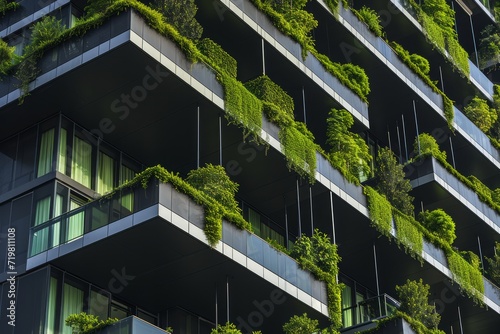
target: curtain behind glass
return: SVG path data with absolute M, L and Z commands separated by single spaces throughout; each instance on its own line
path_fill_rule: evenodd
M 67 130 L 63 128 L 60 129 L 59 140 L 59 145 L 58 149 L 59 153 L 57 166 L 57 170 L 62 173 L 66 175 L 66 167 L 67 159 L 66 161 L 67 151 Z
M 84 231 L 84 211 L 81 211 L 68 217 L 67 236 L 66 240 L 69 241 L 75 238 L 82 236 Z M 78 208 L 82 205 L 77 201 L 71 198 L 70 205 L 70 211 Z
M 77 314 L 83 312 L 83 302 L 84 292 L 81 290 L 69 284 L 65 283 L 63 289 L 63 296 L 62 313 L 61 322 L 62 334 L 72 334 L 72 330 L 70 326 L 65 325 L 65 320 L 69 315 L 73 314 Z
M 248 215 L 249 222 L 251 223 L 252 227 L 253 230 L 255 234 L 261 237 L 261 231 L 260 214 L 251 209 L 247 209 L 249 210 Z
M 92 146 L 88 143 L 81 139 L 75 136 L 74 139 L 72 154 L 71 175 L 72 179 L 80 183 L 88 188 L 91 188 L 91 174 L 92 152 Z
M 131 169 L 123 165 L 121 167 L 121 181 L 120 185 L 124 184 L 125 182 L 130 181 L 134 178 L 136 173 Z M 129 193 L 129 194 L 122 195 L 121 200 L 121 205 L 126 209 L 131 212 L 133 212 L 133 193 Z
M 54 136 L 55 130 L 51 129 L 44 132 L 41 137 L 39 149 L 39 156 L 37 172 L 37 177 L 42 176 L 52 171 L 53 154 L 54 144 Z
M 108 193 L 112 191 L 114 187 L 114 160 L 109 156 L 99 151 L 99 164 L 98 173 L 97 188 L 97 192 L 102 195 Z
M 343 326 L 345 327 L 349 327 L 353 325 L 352 311 L 351 306 L 352 306 L 351 291 L 351 287 L 346 285 L 343 289 L 341 295 L 343 321 Z
M 48 249 L 48 242 L 49 228 L 47 227 L 40 230 L 33 234 L 32 240 L 31 251 L 31 255 L 37 254 Z M 36 205 L 35 214 L 34 226 L 42 224 L 50 219 L 50 215 L 51 197 L 49 196 L 38 201 Z
M 57 304 L 57 279 L 51 276 L 50 283 L 47 310 L 46 329 L 45 334 L 57 334 L 55 330 L 56 302 Z

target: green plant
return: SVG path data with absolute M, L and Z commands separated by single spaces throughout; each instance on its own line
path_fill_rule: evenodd
M 358 18 L 365 22 L 368 26 L 369 28 L 376 36 L 381 37 L 383 33 L 383 29 L 381 25 L 380 18 L 377 12 L 374 10 L 366 6 L 363 6 L 360 10 L 356 11 L 353 10 L 354 13 L 357 14 Z
M 500 285 L 500 244 L 499 242 L 495 242 L 494 255 L 492 258 L 485 257 L 486 261 L 488 265 L 488 271 L 487 271 L 492 280 L 498 285 Z
M 425 58 L 415 53 L 410 55 L 410 61 L 418 67 L 423 74 L 428 75 L 429 75 L 430 70 L 430 66 L 429 61 Z
M 435 311 L 435 306 L 429 304 L 430 286 L 423 283 L 422 278 L 417 281 L 407 280 L 405 284 L 400 286 L 396 286 L 395 288 L 399 301 L 401 302 L 400 311 L 405 313 L 410 317 L 420 322 L 428 328 L 437 328 L 440 321 L 440 315 Z
M 6 74 L 7 69 L 11 66 L 14 53 L 14 47 L 10 47 L 6 42 L 1 39 L 0 40 L 0 75 L 5 74 Z
M 341 171 L 348 180 L 359 185 L 359 176 L 364 175 L 368 176 L 372 174 L 370 165 L 372 158 L 369 151 L 369 147 L 359 135 L 348 130 L 355 124 L 352 116 L 346 109 L 332 109 L 327 120 L 327 142 L 331 147 L 329 157 L 332 165 Z
M 409 194 L 412 188 L 409 180 L 405 178 L 405 174 L 403 170 L 403 166 L 397 162 L 396 158 L 391 150 L 387 148 L 381 148 L 376 159 L 376 170 L 375 174 L 377 181 L 376 189 L 387 198 L 387 199 L 392 205 L 405 214 L 412 216 L 414 211 L 413 198 Z
M 18 3 L 14 1 L 9 2 L 6 0 L 0 0 L 0 17 L 4 15 L 7 11 L 14 10 L 20 6 L 19 3 Z
M 420 133 L 417 141 L 417 137 L 414 142 L 414 152 L 421 152 L 418 154 L 426 154 L 430 153 L 434 156 L 440 157 L 440 159 L 446 160 L 447 156 L 445 151 L 441 151 L 434 137 L 429 134 L 425 133 Z
M 241 331 L 237 329 L 237 327 L 232 323 L 230 323 L 229 321 L 224 325 L 220 325 L 220 324 L 215 328 L 211 330 L 211 334 L 241 334 Z
M 414 257 L 416 257 L 422 261 L 421 257 L 423 249 L 423 234 L 419 228 L 418 228 L 413 220 L 413 218 L 400 213 L 395 210 L 393 215 L 396 228 L 397 242 L 403 244 L 406 250 L 410 252 Z
M 490 67 L 489 61 L 498 60 L 492 64 L 497 64 L 499 59 L 500 53 L 500 36 L 497 28 L 493 25 L 487 25 L 481 32 L 481 38 L 479 42 L 479 51 L 478 49 L 480 65 L 481 68 Z
M 484 293 L 484 285 L 483 278 L 478 265 L 480 260 L 468 262 L 461 254 L 455 252 L 447 253 L 448 264 L 451 272 L 452 272 L 454 280 L 459 283 L 461 290 L 463 291 L 477 303 L 483 303 L 482 296 Z
M 65 26 L 63 25 L 61 20 L 57 20 L 54 16 L 44 16 L 42 19 L 30 27 L 31 33 L 30 43 L 26 47 L 25 52 L 29 53 L 56 38 L 60 36 L 65 29 Z
M 369 215 L 373 226 L 375 226 L 379 232 L 388 237 L 391 235 L 392 225 L 392 208 L 390 203 L 384 196 L 380 194 L 374 189 L 368 186 L 364 186 L 363 191 L 367 198 Z
M 428 229 L 432 233 L 434 233 L 437 237 L 441 238 L 451 245 L 456 238 L 455 229 L 455 224 L 451 216 L 448 215 L 444 210 L 440 209 L 436 209 L 432 211 L 427 210 L 419 214 L 419 219 L 423 226 Z
M 293 119 L 294 115 L 294 102 L 293 98 L 284 91 L 280 86 L 275 83 L 266 75 L 263 75 L 253 80 L 249 81 L 244 84 L 245 87 L 256 96 L 263 101 L 274 104 L 280 109 Z
M 105 320 L 99 320 L 97 316 L 83 312 L 82 313 L 69 315 L 65 320 L 65 324 L 71 327 L 73 334 L 84 334 L 93 333 L 97 330 L 112 324 L 119 320 L 115 318 L 109 318 Z
M 153 0 L 152 7 L 160 12 L 163 16 L 166 22 L 173 25 L 181 35 L 185 36 L 193 40 L 198 40 L 201 36 L 203 32 L 203 28 L 195 18 L 198 8 L 193 0 Z
M 476 96 L 475 96 L 464 109 L 465 115 L 485 133 L 489 131 L 492 126 L 497 120 L 498 116 L 497 111 L 489 107 L 488 103 L 484 100 Z
M 283 325 L 283 332 L 286 334 L 310 334 L 315 333 L 319 331 L 318 325 L 318 321 L 314 319 L 309 318 L 305 312 L 302 316 L 295 315 L 291 318 L 290 318 L 288 322 Z
M 237 63 L 235 59 L 225 51 L 222 48 L 222 47 L 210 39 L 205 37 L 204 39 L 200 40 L 196 45 L 200 52 L 206 56 L 211 60 L 211 65 L 216 67 L 218 70 L 223 71 L 235 78 L 236 78 L 237 74 Z

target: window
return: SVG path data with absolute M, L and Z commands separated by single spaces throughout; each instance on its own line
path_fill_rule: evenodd
M 58 280 L 54 277 L 50 277 L 50 283 L 48 297 L 47 313 L 46 324 L 46 334 L 57 334 L 55 326 L 56 322 L 57 302 L 57 294 Z
M 111 311 L 110 318 L 116 318 L 120 320 L 125 318 L 131 314 L 130 309 L 130 307 L 126 306 L 126 305 L 115 300 L 113 300 L 111 304 Z
M 39 149 L 38 164 L 37 173 L 37 177 L 40 177 L 52 171 L 53 154 L 54 146 L 54 135 L 55 131 L 53 128 L 42 133 L 40 140 Z
M 36 205 L 35 211 L 34 226 L 37 226 L 42 224 L 50 219 L 51 203 L 51 196 L 47 196 L 39 200 Z M 31 255 L 34 255 L 46 250 L 49 248 L 48 240 L 49 238 L 49 232 L 50 226 L 45 228 L 41 229 L 34 233 L 32 239 L 31 251 Z
M 61 333 L 64 334 L 72 334 L 72 331 L 71 327 L 65 324 L 65 320 L 69 315 L 73 314 L 77 314 L 83 312 L 84 291 L 70 284 L 65 282 L 63 286 L 63 295 L 61 325 L 62 330 Z
M 90 295 L 90 300 L 88 313 L 95 315 L 100 318 L 98 319 L 104 320 L 108 318 L 108 311 L 110 303 L 110 297 L 102 291 L 91 290 Z
M 88 188 L 91 188 L 92 154 L 92 146 L 88 143 L 81 139 L 76 136 L 74 138 L 72 154 L 71 173 L 72 179 L 80 183 Z
M 78 213 L 69 214 L 67 223 L 66 238 L 66 242 L 79 237 L 83 235 L 84 231 L 84 222 L 85 212 L 83 211 L 76 212 Z M 70 211 L 77 209 L 85 204 L 85 200 L 72 195 L 70 201 Z
M 124 184 L 125 182 L 130 181 L 134 178 L 136 173 L 131 169 L 123 165 L 121 167 L 121 180 L 120 185 Z M 134 204 L 133 199 L 133 193 L 130 193 L 122 195 L 121 199 L 121 203 L 122 207 L 126 209 L 130 212 L 133 212 L 133 208 Z
M 58 151 L 59 153 L 57 165 L 57 170 L 63 174 L 67 174 L 66 168 L 67 164 L 67 130 L 63 128 L 60 128 L 59 139 L 59 144 Z
M 352 298 L 351 293 L 352 295 L 351 287 L 347 285 L 345 285 L 342 291 L 341 296 L 342 310 L 343 326 L 344 328 L 349 327 L 354 325 L 353 321 L 352 312 L 353 312 L 352 305 Z
M 99 163 L 97 185 L 97 192 L 102 195 L 111 192 L 114 188 L 114 166 L 115 166 L 113 158 L 102 152 L 99 152 Z

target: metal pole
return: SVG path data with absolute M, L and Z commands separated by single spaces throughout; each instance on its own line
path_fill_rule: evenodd
M 421 150 L 419 136 L 418 119 L 417 120 L 416 105 L 415 100 L 413 100 L 413 104 L 414 114 L 416 130 L 417 139 L 418 147 L 418 154 L 420 154 Z
M 463 329 L 461 315 L 460 306 L 457 307 L 458 311 L 459 322 L 460 328 L 460 333 L 463 334 Z
M 455 163 L 454 151 L 451 137 L 450 135 L 449 139 L 451 152 L 453 167 L 456 168 Z
M 227 307 L 226 321 L 229 322 L 230 320 L 230 307 L 229 290 L 229 278 L 230 277 L 226 276 L 226 302 Z
M 313 235 L 314 231 L 314 223 L 313 206 L 312 192 L 312 188 L 310 185 L 309 189 L 310 201 L 310 210 L 311 228 L 311 235 Z
M 476 42 L 474 30 L 473 25 L 472 16 L 473 15 L 469 14 L 471 30 L 472 34 L 473 43 L 475 56 L 476 62 L 477 67 L 479 68 L 478 52 Z
M 399 152 L 400 165 L 401 164 L 403 163 L 402 156 L 401 137 L 400 139 L 400 135 L 399 128 L 398 124 L 396 124 L 397 136 L 398 140 Z
M 200 108 L 198 105 L 197 110 L 197 168 L 201 167 L 200 166 Z
M 302 233 L 301 226 L 301 218 L 300 201 L 299 185 L 299 181 L 297 178 L 296 183 L 297 200 L 298 216 L 298 236 L 300 237 Z
M 477 236 L 479 252 L 479 256 L 480 256 L 482 272 L 484 273 L 484 265 L 483 261 L 482 248 L 480 238 L 481 237 Z
M 215 325 L 217 328 L 218 324 L 218 294 L 217 283 L 215 286 Z
M 336 237 L 335 224 L 334 213 L 334 209 L 333 196 L 331 191 L 329 192 L 330 198 L 330 202 L 331 216 L 332 228 L 332 232 L 333 244 L 336 244 Z
M 402 119 L 403 136 L 405 147 L 405 153 L 406 161 L 408 161 L 408 154 L 407 139 L 406 135 L 405 126 L 404 116 L 403 114 L 401 115 Z
M 287 249 L 288 249 L 289 243 L 289 235 L 288 218 L 286 202 L 286 200 L 284 197 L 284 203 L 285 223 L 285 244 Z
M 305 93 L 304 87 L 302 87 L 302 93 L 303 109 L 304 119 L 304 123 L 307 124 L 306 110 Z
M 374 266 L 375 268 L 376 284 L 377 292 L 377 296 L 380 296 L 380 290 L 379 283 L 378 270 L 377 259 L 376 250 L 375 241 L 373 244 Z
M 439 70 L 441 83 L 442 88 L 441 89 L 443 92 L 444 94 L 444 82 L 442 73 L 442 69 L 441 66 L 439 66 Z
M 265 56 L 265 44 L 264 39 L 261 39 L 261 41 L 262 59 L 263 75 L 266 75 L 266 71 Z
M 390 132 L 388 128 L 387 132 L 389 147 L 390 150 L 392 150 L 391 139 Z
M 222 161 L 222 118 L 220 114 L 219 117 L 219 163 L 222 167 L 223 162 Z

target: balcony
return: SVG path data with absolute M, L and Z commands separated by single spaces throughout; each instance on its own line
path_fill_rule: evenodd
M 97 334 L 162 334 L 169 333 L 141 319 L 134 316 L 130 316 L 119 321 L 114 324 L 105 327 L 95 332 Z
M 357 303 L 353 306 L 342 309 L 343 328 L 340 333 L 349 334 L 369 329 L 376 326 L 375 320 L 381 319 L 393 315 L 400 305 L 398 301 L 386 294 L 383 294 L 378 296 L 366 299 Z

